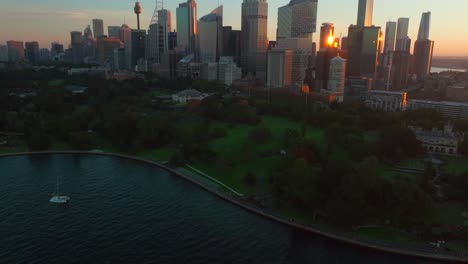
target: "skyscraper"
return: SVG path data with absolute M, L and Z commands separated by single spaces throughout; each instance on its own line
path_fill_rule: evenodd
M 417 40 L 427 40 L 429 39 L 430 27 L 431 16 L 431 12 L 426 12 L 422 14 L 420 25 L 418 33 L 418 37 Z
M 155 22 L 150 25 L 148 32 L 147 45 L 146 57 L 147 56 L 148 63 L 160 63 L 162 55 L 168 52 L 169 48 L 169 44 L 168 35 L 172 29 L 171 22 L 171 11 L 164 9 L 160 9 L 162 10 L 158 10 L 153 14 L 157 17 L 153 17 L 152 22 Z
M 26 58 L 30 63 L 34 63 L 38 61 L 39 57 L 39 46 L 38 42 L 34 41 L 32 42 L 27 42 L 25 43 L 26 53 Z
M 109 65 L 113 67 L 114 65 L 114 50 L 117 49 L 121 48 L 121 43 L 120 39 L 113 37 L 102 37 L 97 40 L 97 60 L 100 65 L 103 66 Z
M 200 62 L 204 63 L 217 62 L 222 54 L 223 28 L 223 6 L 220 6 L 207 15 L 202 17 L 198 22 L 199 34 L 199 48 Z
M 96 39 L 104 35 L 104 24 L 102 19 L 93 19 L 92 22 L 93 26 L 93 30 L 94 36 Z
M 431 12 L 426 12 L 422 14 L 421 22 L 418 34 L 418 38 L 415 43 L 414 52 L 414 71 L 419 81 L 420 80 L 425 80 L 430 73 L 431 68 L 432 64 L 433 51 L 434 47 L 434 41 L 429 40 L 429 33 Z
M 7 62 L 8 60 L 8 49 L 7 45 L 0 45 L 0 62 Z
M 310 37 L 316 32 L 317 14 L 317 0 L 291 0 L 289 4 L 279 8 L 278 13 L 277 38 L 306 37 Z
M 393 54 L 392 66 L 391 73 L 391 90 L 396 91 L 401 91 L 402 89 L 407 87 L 408 81 L 409 67 L 410 59 L 410 55 L 409 51 L 401 50 L 396 50 Z
M 409 18 L 400 18 L 398 19 L 397 34 L 397 39 L 404 38 L 408 36 L 409 22 Z
M 363 27 L 367 27 L 372 25 L 373 13 L 374 0 L 359 0 L 357 26 Z
M 270 88 L 281 88 L 290 87 L 292 84 L 292 66 L 293 55 L 292 50 L 288 49 L 282 50 L 272 50 L 268 52 L 268 63 L 267 72 L 268 70 L 267 79 L 267 86 Z
M 179 50 L 183 53 L 188 54 L 194 54 L 196 58 L 197 54 L 198 46 L 197 48 L 198 36 L 197 11 L 197 4 L 195 0 L 187 0 L 187 2 L 179 4 L 179 6 L 176 10 L 177 28 L 177 42 Z
M 63 44 L 56 42 L 52 42 L 51 45 L 51 56 L 53 57 L 59 54 L 65 53 L 64 52 L 64 48 Z
M 132 29 L 127 25 L 125 24 L 123 24 L 120 29 L 119 37 L 122 42 L 124 42 L 124 44 L 126 44 Z
M 120 40 L 120 31 L 121 27 L 119 26 L 108 26 L 108 37 L 109 37 L 119 38 Z
M 414 53 L 414 65 L 415 73 L 419 81 L 420 80 L 425 80 L 430 73 L 432 62 L 434 45 L 434 41 L 428 40 L 418 40 L 415 42 Z
M 394 51 L 395 49 L 396 41 L 397 27 L 397 23 L 395 22 L 390 21 L 386 23 L 385 39 L 384 46 L 384 53 L 388 53 Z
M 267 30 L 268 12 L 268 5 L 267 0 L 243 0 L 242 9 L 241 28 L 242 26 L 241 38 L 242 50 L 241 59 L 242 67 L 245 72 L 254 73 L 259 79 L 266 80 L 266 55 L 268 44 Z
M 331 59 L 330 64 L 329 76 L 328 87 L 329 92 L 333 93 L 337 95 L 337 101 L 339 102 L 343 102 L 344 96 L 345 81 L 346 69 L 346 60 L 340 57 L 341 56 L 336 56 L 335 58 Z
M 334 24 L 332 23 L 323 23 L 321 27 L 320 34 L 320 50 L 326 48 L 331 47 L 331 46 L 334 42 Z
M 239 30 L 233 30 L 231 26 L 225 26 L 227 27 L 223 27 L 223 47 L 222 51 L 224 56 L 232 57 L 234 62 L 238 65 L 240 65 L 241 51 L 241 31 Z
M 83 37 L 81 32 L 77 31 L 70 32 L 71 40 L 72 55 L 71 62 L 75 64 L 79 64 L 83 63 Z
M 24 43 L 21 41 L 7 41 L 8 51 L 8 58 L 9 62 L 16 62 L 21 61 L 23 60 L 25 56 L 23 55 L 25 54 L 24 49 Z
M 88 25 L 85 29 L 83 33 L 84 33 L 83 36 L 84 39 L 93 39 L 93 35 L 90 25 Z
M 127 39 L 125 41 L 125 54 L 126 60 L 125 64 L 128 70 L 135 70 L 136 66 L 139 66 L 140 62 L 145 59 L 146 35 L 146 30 L 131 30 L 130 34 L 127 35 Z M 138 69 L 141 70 L 143 69 Z

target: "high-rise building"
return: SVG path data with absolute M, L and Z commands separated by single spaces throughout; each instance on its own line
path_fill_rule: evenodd
M 232 57 L 234 61 L 238 65 L 240 65 L 241 51 L 241 31 L 239 30 L 233 30 L 231 26 L 225 26 L 227 27 L 223 27 L 223 46 L 222 50 L 223 56 Z
M 198 45 L 197 47 L 198 39 L 198 34 L 197 11 L 197 4 L 195 0 L 187 0 L 187 2 L 179 4 L 179 6 L 176 10 L 177 28 L 177 42 L 179 51 L 185 54 L 194 54 L 195 58 L 199 55 L 197 55 Z
M 0 45 L 0 62 L 7 62 L 8 60 L 8 46 L 6 45 Z
M 292 75 L 291 79 L 293 85 L 302 85 L 306 77 L 307 69 L 309 68 L 310 60 L 313 50 L 313 44 L 309 38 L 288 38 L 284 39 L 278 39 L 276 47 L 272 50 L 284 50 L 288 49 L 292 50 L 293 54 L 292 67 Z
M 347 72 L 347 76 L 364 77 L 375 79 L 378 63 L 379 54 L 382 50 L 383 42 L 381 28 L 372 26 L 370 27 L 361 27 L 352 25 L 349 27 L 348 38 L 348 51 Z
M 242 6 L 241 31 L 241 42 L 242 46 L 241 51 L 241 63 L 244 71 L 254 74 L 258 79 L 265 80 L 266 78 L 266 55 L 268 44 L 267 30 L 268 12 L 268 5 L 267 0 L 243 0 Z
M 333 47 L 333 43 L 335 42 L 334 35 L 334 24 L 332 23 L 323 23 L 321 27 L 320 34 L 320 50 L 323 49 L 331 47 Z
M 347 37 L 342 37 L 341 40 L 341 44 L 340 46 L 341 50 L 346 52 L 348 49 L 348 37 L 346 36 Z
M 125 44 L 125 48 L 126 66 L 128 70 L 135 70 L 137 66 L 141 66 L 141 62 L 145 60 L 146 34 L 146 30 L 131 30 L 130 34 L 127 37 Z M 137 69 L 140 71 L 143 69 Z
M 344 98 L 346 67 L 346 60 L 338 56 L 330 60 L 329 80 L 328 83 L 328 91 L 334 94 L 336 94 L 337 101 L 339 102 L 343 102 Z
M 38 60 L 43 62 L 45 61 L 49 61 L 50 59 L 50 53 L 48 49 L 46 48 L 41 48 L 39 51 L 39 55 Z
M 291 0 L 289 4 L 279 8 L 278 13 L 277 38 L 279 39 L 283 38 L 306 37 L 310 38 L 312 34 L 316 32 L 317 14 L 317 0 Z
M 122 44 L 119 38 L 111 37 L 102 37 L 97 40 L 97 61 L 100 65 L 105 66 L 109 65 L 109 66 L 113 67 L 114 65 L 114 50 L 117 49 L 121 48 Z
M 396 46 L 396 50 L 399 51 L 405 51 L 410 52 L 411 48 L 412 39 L 407 36 L 402 38 L 397 39 Z
M 119 49 L 114 49 L 114 69 L 119 71 L 122 70 L 126 69 L 125 62 L 126 58 L 125 57 L 125 49 L 123 48 L 117 48 Z
M 397 34 L 397 39 L 402 38 L 404 38 L 408 36 L 409 22 L 409 18 L 400 18 L 398 19 Z
M 383 44 L 382 33 L 381 28 L 372 26 L 373 27 L 364 27 L 363 32 L 361 56 L 362 57 L 361 66 L 361 77 L 376 78 L 376 71 L 378 66 L 378 62 L 379 54 L 381 53 Z
M 162 54 L 169 52 L 169 46 L 168 33 L 170 33 L 172 29 L 171 24 L 171 12 L 168 10 L 162 9 L 155 12 L 155 17 L 151 20 L 155 22 L 150 25 L 148 32 L 147 44 L 146 53 L 147 59 L 149 64 L 160 63 L 161 61 Z
M 130 34 L 132 30 L 128 25 L 124 24 L 123 24 L 120 29 L 119 37 L 122 42 L 124 42 L 125 46 L 127 44 L 126 42 L 129 38 Z
M 24 60 L 25 57 L 24 44 L 22 41 L 7 41 L 8 51 L 8 61 L 11 62 L 16 62 Z
M 388 53 L 394 51 L 395 49 L 396 41 L 397 27 L 397 23 L 395 22 L 390 21 L 386 23 L 385 39 L 384 46 L 384 53 Z
M 70 33 L 71 37 L 71 54 L 72 52 L 71 62 L 74 64 L 79 64 L 83 63 L 84 54 L 83 51 L 83 37 L 81 32 L 77 31 L 74 31 Z
M 357 26 L 363 27 L 367 27 L 372 26 L 373 12 L 374 0 L 359 0 L 358 13 Z
M 292 50 L 288 49 L 281 50 L 272 50 L 268 52 L 267 83 L 268 88 L 281 88 L 290 87 L 292 84 L 292 72 L 293 54 Z
M 330 75 L 330 64 L 332 59 L 338 56 L 339 52 L 338 48 L 331 47 L 327 47 L 322 49 L 317 52 L 315 67 L 315 78 L 314 82 L 312 86 L 313 89 L 318 92 L 323 89 L 326 90 L 328 89 L 328 83 L 330 78 L 329 73 Z
M 170 51 L 174 50 L 177 46 L 177 32 L 173 31 L 175 32 L 169 32 L 168 35 L 168 50 Z
M 108 37 L 109 37 L 119 38 L 120 40 L 120 33 L 121 27 L 119 26 L 108 26 Z
M 35 41 L 31 42 L 26 42 L 25 44 L 26 58 L 30 63 L 34 63 L 38 61 L 39 57 L 39 43 Z
M 422 14 L 420 26 L 419 28 L 417 41 L 418 40 L 429 40 L 430 28 L 431 16 L 431 12 L 425 12 Z
M 223 32 L 223 6 L 220 6 L 207 15 L 202 17 L 198 22 L 199 36 L 199 52 L 200 62 L 205 63 L 217 62 L 222 54 Z
M 64 52 L 64 48 L 63 44 L 56 42 L 52 42 L 51 45 L 51 56 L 53 57 L 59 54 L 63 54 Z
M 228 86 L 229 86 L 236 80 L 237 80 L 241 79 L 242 75 L 242 70 L 235 62 L 233 57 L 223 56 L 222 56 L 219 61 L 218 66 L 218 80 Z
M 84 30 L 83 34 L 83 38 L 86 39 L 93 39 L 93 35 L 90 25 L 88 25 Z
M 409 51 L 401 50 L 396 50 L 393 54 L 392 62 L 391 75 L 391 90 L 396 91 L 400 91 L 405 88 L 407 88 L 409 71 L 410 61 L 410 55 Z
M 414 70 L 418 80 L 425 80 L 429 76 L 432 64 L 433 53 L 434 45 L 434 41 L 428 40 L 418 40 L 415 42 L 414 53 Z
M 97 39 L 100 37 L 105 35 L 104 30 L 104 24 L 102 19 L 94 19 L 92 20 L 93 28 L 94 37 Z

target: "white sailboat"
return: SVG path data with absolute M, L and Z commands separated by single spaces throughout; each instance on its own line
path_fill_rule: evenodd
M 52 198 L 49 201 L 52 203 L 62 204 L 67 203 L 70 199 L 70 197 L 66 196 L 61 196 L 59 190 L 59 178 L 57 174 L 56 183 L 56 188 Z

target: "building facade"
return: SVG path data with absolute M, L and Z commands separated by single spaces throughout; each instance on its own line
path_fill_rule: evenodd
M 422 15 L 419 29 L 418 34 L 418 40 L 429 40 L 430 38 L 430 30 L 431 16 L 431 12 L 424 12 Z
M 330 65 L 329 77 L 328 86 L 328 91 L 331 93 L 336 94 L 336 100 L 339 102 L 343 102 L 344 98 L 345 83 L 346 73 L 346 60 L 338 56 L 331 60 Z
M 25 45 L 26 58 L 30 63 L 34 63 L 38 61 L 39 57 L 39 43 L 35 41 L 31 42 L 26 42 Z
M 219 61 L 219 59 L 222 53 L 223 43 L 223 5 L 214 10 L 209 14 L 204 16 L 198 21 L 199 37 L 199 58 L 200 62 L 205 63 L 211 63 Z
M 104 30 L 104 24 L 102 19 L 93 19 L 92 22 L 93 26 L 93 30 L 94 36 L 96 39 L 105 35 Z
M 452 155 L 453 156 L 458 154 L 459 150 L 459 144 L 463 141 L 464 137 L 463 133 L 457 133 L 453 131 L 453 127 L 449 124 L 444 127 L 444 130 L 433 129 L 428 131 L 421 128 L 413 127 L 409 127 L 414 133 L 417 139 L 422 142 L 423 148 L 428 152 L 432 154 Z
M 374 0 L 359 0 L 357 26 L 364 27 L 368 27 L 372 26 Z
M 441 113 L 446 117 L 457 119 L 468 119 L 468 103 L 456 102 L 444 101 L 440 101 L 418 100 L 413 99 L 408 101 L 408 109 L 412 110 L 423 109 L 433 109 Z
M 187 2 L 179 4 L 179 6 L 176 10 L 177 28 L 177 42 L 179 51 L 185 54 L 194 54 L 196 58 L 197 56 L 198 45 L 197 47 L 198 40 L 198 34 L 197 11 L 197 4 L 195 0 L 187 0 Z
M 268 52 L 267 88 L 281 88 L 290 87 L 292 84 L 292 78 L 293 56 L 293 51 L 289 49 L 285 49 L 283 50 L 272 50 Z
M 18 62 L 24 60 L 25 56 L 24 43 L 21 41 L 7 41 L 8 53 L 8 61 L 13 63 Z
M 406 110 L 407 102 L 407 92 L 397 92 L 387 91 L 373 90 L 368 92 L 366 97 L 365 104 L 369 107 L 375 109 L 379 109 L 388 112 L 400 112 Z
M 241 46 L 242 44 L 241 53 L 242 51 L 241 57 L 242 67 L 245 72 L 251 73 L 259 79 L 264 80 L 266 79 L 266 55 L 268 43 L 267 31 L 268 11 L 268 5 L 267 0 L 243 0 L 242 7 L 241 28 Z
M 8 62 L 8 46 L 6 45 L 0 45 L 0 62 Z
M 120 40 L 120 31 L 121 27 L 119 26 L 108 26 L 108 37 L 119 38 Z

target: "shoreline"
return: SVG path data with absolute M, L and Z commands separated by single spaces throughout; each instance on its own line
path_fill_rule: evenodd
M 327 231 L 293 222 L 288 220 L 283 217 L 272 214 L 242 199 L 234 194 L 224 193 L 214 189 L 198 181 L 192 177 L 170 168 L 158 162 L 140 157 L 123 154 L 93 151 L 43 151 L 39 152 L 25 152 L 4 154 L 0 154 L 0 158 L 5 157 L 36 155 L 53 155 L 68 154 L 91 155 L 119 158 L 145 163 L 162 169 L 180 178 L 182 178 L 204 190 L 224 200 L 245 210 L 274 222 L 281 224 L 331 240 L 348 244 L 354 246 L 386 253 L 438 261 L 462 263 L 468 263 L 468 256 L 455 256 L 438 254 L 435 249 L 431 253 L 428 246 L 426 253 L 422 250 L 411 250 L 397 247 L 399 245 L 383 245 L 385 242 L 380 245 L 364 241 L 364 239 L 353 238 L 338 234 L 338 232 Z

